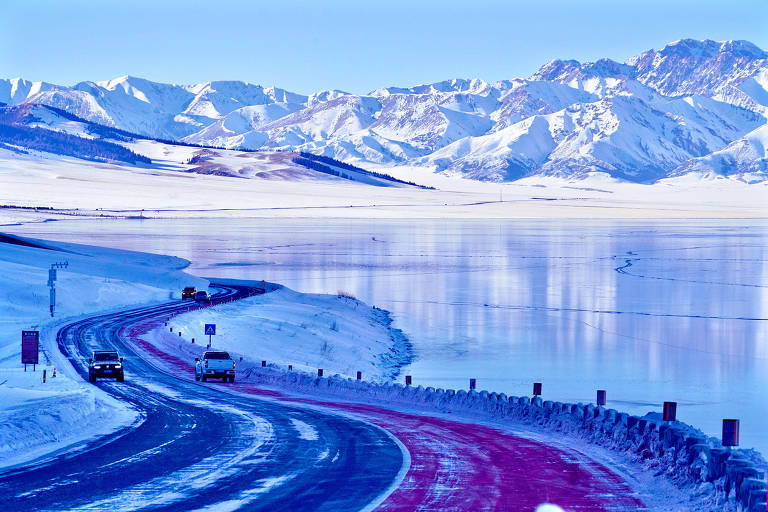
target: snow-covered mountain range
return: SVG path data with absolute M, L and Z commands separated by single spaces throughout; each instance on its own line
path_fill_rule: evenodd
M 0 102 L 12 105 L 36 103 L 55 107 L 89 121 L 155 138 L 240 149 L 305 151 L 360 165 L 421 166 L 439 172 L 482 180 L 509 181 L 536 174 L 575 176 L 597 171 L 635 182 L 648 182 L 692 172 L 760 180 L 768 179 L 768 53 L 746 41 L 680 40 L 658 50 L 649 50 L 620 63 L 605 58 L 591 63 L 554 60 L 528 78 L 488 83 L 479 79 L 457 79 L 407 88 L 387 87 L 361 96 L 331 89 L 307 96 L 280 89 L 233 81 L 211 82 L 189 86 L 163 84 L 129 76 L 102 82 L 83 82 L 71 87 L 18 79 L 0 80 Z

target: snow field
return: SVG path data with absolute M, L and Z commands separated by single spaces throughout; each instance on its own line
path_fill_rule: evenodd
M 185 155 L 172 153 L 157 167 L 147 168 L 89 162 L 46 154 L 42 156 L 19 155 L 0 148 L 0 205 L 53 208 L 62 211 L 0 208 L 0 224 L 80 217 L 141 216 L 147 218 L 224 217 L 413 218 L 734 218 L 766 218 L 765 204 L 768 182 L 751 184 L 737 179 L 710 179 L 695 174 L 666 179 L 650 186 L 621 182 L 598 173 L 579 179 L 533 177 L 502 185 L 447 177 L 414 167 L 368 167 L 372 170 L 440 189 L 428 190 L 406 187 L 374 187 L 341 180 L 235 179 L 231 177 L 186 173 L 180 167 L 188 149 L 184 148 Z M 286 166 L 278 162 L 268 164 L 276 173 Z M 159 151 L 170 146 L 153 143 L 153 150 Z

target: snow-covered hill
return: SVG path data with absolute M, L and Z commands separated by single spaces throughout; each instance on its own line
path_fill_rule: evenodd
M 265 180 L 334 182 L 347 181 L 380 187 L 409 187 L 417 185 L 388 175 L 374 172 L 344 162 L 310 153 L 230 150 L 219 147 L 203 147 L 188 143 L 157 140 L 84 120 L 57 108 L 39 104 L 26 103 L 21 105 L 0 107 L 0 152 L 45 159 L 56 159 L 61 156 L 108 163 L 120 162 L 138 166 L 169 171 Z
M 416 167 L 483 180 L 506 181 L 539 174 L 574 176 L 600 171 L 628 181 L 647 182 L 691 172 L 725 175 L 750 174 L 752 180 L 767 179 L 763 155 L 753 144 L 768 115 L 768 53 L 746 41 L 688 40 L 672 42 L 660 50 L 648 50 L 621 63 L 606 58 L 590 63 L 556 60 L 549 62 L 528 79 L 503 80 L 492 84 L 479 79 L 456 79 L 411 87 L 385 87 L 360 96 L 333 89 L 306 96 L 275 88 L 233 81 L 213 82 L 188 86 L 155 83 L 130 76 L 102 82 L 83 82 L 70 88 L 19 79 L 0 80 L 0 102 L 9 104 L 36 103 L 53 106 L 93 122 L 157 138 L 230 148 L 309 152 L 357 164 Z

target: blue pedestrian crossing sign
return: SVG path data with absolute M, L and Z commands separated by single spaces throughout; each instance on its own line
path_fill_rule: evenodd
M 216 333 L 216 324 L 205 324 L 205 335 L 215 335 Z

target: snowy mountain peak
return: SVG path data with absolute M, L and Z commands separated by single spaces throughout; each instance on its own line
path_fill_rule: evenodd
M 490 89 L 490 85 L 485 81 L 481 79 L 466 79 L 457 78 L 428 84 L 423 84 L 407 88 L 399 87 L 391 87 L 383 88 L 372 91 L 369 96 L 380 97 L 396 94 L 427 94 L 450 93 L 456 93 L 461 92 L 477 94 L 484 94 Z
M 315 93 L 309 96 L 307 100 L 307 106 L 311 107 L 319 103 L 321 103 L 335 99 L 339 97 L 349 95 L 349 93 L 339 90 L 324 90 Z
M 664 56 L 692 57 L 706 59 L 713 58 L 721 54 L 728 54 L 734 57 L 745 57 L 753 59 L 765 59 L 768 54 L 752 43 L 744 40 L 731 40 L 723 41 L 683 39 L 668 44 L 661 50 L 657 52 Z
M 123 76 L 112 79 L 105 80 L 94 82 L 97 86 L 109 90 L 113 90 L 119 87 L 130 87 L 132 81 L 141 81 L 146 82 L 146 80 L 133 77 L 129 75 L 123 75 Z
M 575 60 L 568 60 L 564 61 L 557 59 L 553 60 L 538 70 L 535 74 L 529 78 L 533 81 L 544 81 L 566 83 L 576 80 L 583 80 L 591 78 L 617 78 L 624 79 L 633 78 L 637 72 L 633 66 L 604 58 L 593 62 L 589 62 L 582 64 Z
M 750 94 L 738 89 L 741 84 L 767 66 L 767 53 L 747 41 L 728 41 L 720 42 L 709 40 L 699 41 L 688 38 L 668 44 L 661 51 L 649 50 L 627 60 L 626 64 L 635 68 L 638 80 L 664 95 L 673 96 L 696 94 L 718 98 L 753 109 L 754 97 Z
M 24 102 L 29 98 L 41 92 L 56 89 L 59 87 L 46 82 L 36 81 L 29 81 L 16 77 L 18 78 L 0 80 L 0 103 L 11 105 L 15 105 Z
M 581 63 L 575 60 L 568 60 L 554 59 L 543 66 L 533 75 L 529 79 L 533 81 L 554 81 L 558 82 L 566 80 L 566 78 L 580 69 Z

